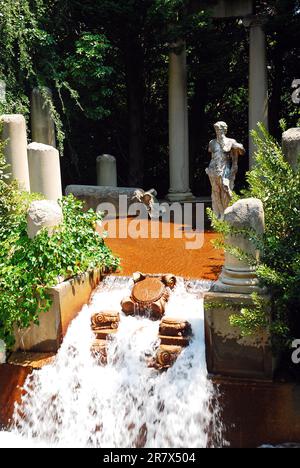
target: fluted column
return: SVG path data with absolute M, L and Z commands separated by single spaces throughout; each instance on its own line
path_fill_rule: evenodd
M 268 129 L 268 84 L 267 61 L 267 55 L 266 36 L 263 27 L 263 19 L 255 16 L 245 19 L 244 22 L 245 26 L 249 27 L 250 41 L 249 72 L 249 164 L 251 169 L 254 163 L 255 145 L 250 134 L 251 131 L 257 128 L 257 124 L 260 122 L 264 124 Z
M 189 140 L 188 117 L 187 86 L 186 46 L 184 42 L 180 41 L 172 46 L 169 56 L 169 160 L 170 182 L 170 188 L 167 197 L 169 201 L 185 201 L 193 198 L 190 188 L 189 179 Z

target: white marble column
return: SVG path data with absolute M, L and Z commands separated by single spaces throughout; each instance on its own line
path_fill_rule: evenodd
M 268 84 L 267 61 L 267 54 L 266 37 L 263 28 L 263 19 L 256 17 L 251 17 L 244 20 L 244 24 L 250 29 L 250 46 L 249 69 L 249 162 L 250 168 L 253 167 L 254 161 L 255 145 L 250 134 L 252 130 L 256 129 L 259 122 L 263 123 L 268 130 Z
M 30 192 L 29 172 L 27 154 L 27 139 L 26 122 L 23 115 L 15 114 L 10 115 L 4 115 L 0 116 L 0 124 L 2 128 L 0 139 L 5 142 L 4 149 L 4 154 L 6 161 L 9 166 L 8 173 L 11 174 L 11 179 L 18 181 L 21 190 Z
M 44 87 L 42 90 L 39 88 L 34 88 L 32 92 L 31 99 L 31 121 L 32 141 L 39 143 L 45 144 L 56 148 L 55 126 L 50 110 L 48 100 L 52 101 L 52 91 L 48 88 Z M 47 97 L 45 100 L 45 96 Z
M 174 45 L 170 51 L 169 58 L 169 154 L 170 187 L 167 199 L 171 201 L 183 201 L 193 199 L 189 183 L 189 141 L 188 118 L 187 87 L 187 76 L 186 53 L 185 43 L 181 41 Z

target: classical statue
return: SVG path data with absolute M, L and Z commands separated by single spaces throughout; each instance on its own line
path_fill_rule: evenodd
M 238 170 L 238 157 L 245 154 L 245 150 L 242 144 L 237 143 L 237 141 L 226 137 L 228 127 L 225 122 L 217 122 L 214 126 L 217 138 L 209 143 L 209 151 L 212 155 L 211 163 L 206 171 L 210 179 L 212 190 L 212 208 L 218 219 L 223 219 L 225 210 L 229 207 L 232 198 L 235 181 Z

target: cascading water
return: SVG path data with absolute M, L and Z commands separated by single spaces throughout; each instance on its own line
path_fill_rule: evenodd
M 16 408 L 13 428 L 10 434 L 0 432 L 0 445 L 9 443 L 22 445 L 22 441 L 26 443 L 59 447 L 111 447 L 128 448 L 137 447 L 160 448 L 189 448 L 204 447 L 221 444 L 222 428 L 218 420 L 218 410 L 212 385 L 207 378 L 205 355 L 202 294 L 209 284 L 201 282 L 195 282 L 188 285 L 180 278 L 167 307 L 166 316 L 188 320 L 192 325 L 194 337 L 189 347 L 184 350 L 172 368 L 162 373 L 147 367 L 147 360 L 154 356 L 157 343 L 159 323 L 143 318 L 122 316 L 118 332 L 108 346 L 108 364 L 102 368 L 91 355 L 90 348 L 94 338 L 90 325 L 91 315 L 102 310 L 120 310 L 121 299 L 129 294 L 133 283 L 127 278 L 107 277 L 93 297 L 90 305 L 84 307 L 79 316 L 73 321 L 54 363 L 31 375 L 25 385 L 26 394 L 23 399 L 22 405 Z

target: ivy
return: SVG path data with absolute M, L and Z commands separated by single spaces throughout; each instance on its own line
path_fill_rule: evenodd
M 49 289 L 57 284 L 59 278 L 70 278 L 96 268 L 107 268 L 114 270 L 118 267 L 119 261 L 105 244 L 103 238 L 96 230 L 97 224 L 101 223 L 102 215 L 91 210 L 84 212 L 82 203 L 76 200 L 73 196 L 65 197 L 61 202 L 64 218 L 63 222 L 50 237 L 47 231 L 43 230 L 32 240 L 28 238 L 26 215 L 29 205 L 33 199 L 42 198 L 37 195 L 30 195 L 20 192 L 16 183 L 9 183 L 6 173 L 7 169 L 3 156 L 0 152 L 0 338 L 6 342 L 8 349 L 14 345 L 14 327 L 27 328 L 33 323 L 38 324 L 39 315 L 48 311 L 51 305 L 51 301 L 48 293 Z

